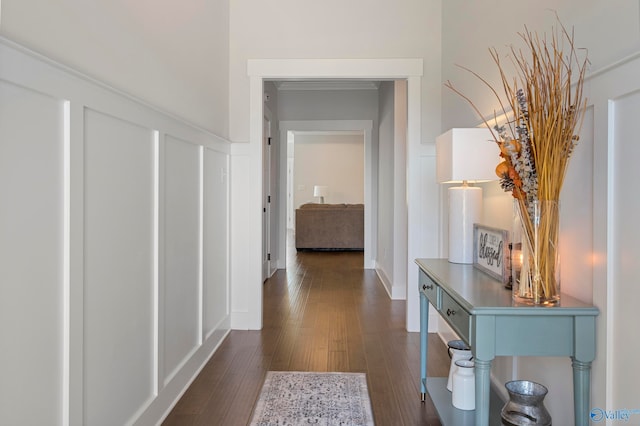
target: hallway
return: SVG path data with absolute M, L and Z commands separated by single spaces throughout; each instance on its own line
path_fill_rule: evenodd
M 363 252 L 299 252 L 289 250 L 287 270 L 278 270 L 264 285 L 264 328 L 260 331 L 232 331 L 167 418 L 163 425 L 245 425 L 250 421 L 252 407 L 257 399 L 266 372 L 270 370 L 366 372 L 376 425 L 385 426 L 441 425 L 430 401 L 421 404 L 419 396 L 419 334 L 405 332 L 405 301 L 391 301 L 373 270 L 363 270 Z M 446 347 L 436 335 L 429 335 L 431 349 L 428 376 L 447 376 L 449 364 Z

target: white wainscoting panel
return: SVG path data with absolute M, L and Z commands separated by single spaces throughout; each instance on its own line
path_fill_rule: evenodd
M 612 304 L 608 308 L 613 310 L 615 320 L 612 340 L 613 346 L 611 363 L 614 382 L 611 392 L 612 405 L 608 409 L 613 410 L 630 409 L 639 410 L 640 406 L 637 390 L 640 379 L 640 371 L 637 367 L 637 354 L 640 349 L 640 342 L 638 338 L 638 302 L 640 298 L 640 287 L 638 283 L 638 259 L 640 259 L 640 227 L 638 223 L 638 215 L 640 211 L 640 199 L 634 191 L 635 184 L 640 180 L 639 166 L 640 150 L 640 123 L 638 119 L 640 108 L 640 91 L 636 90 L 612 101 L 611 125 L 613 129 L 611 182 L 612 198 L 611 210 L 613 224 L 612 228 L 613 246 L 609 258 L 614 287 Z M 639 421 L 640 415 L 631 416 L 632 423 Z
M 64 276 L 64 168 L 64 101 L 2 80 L 0 75 L 0 343 L 0 424 L 12 425 L 25 424 L 61 424 L 63 417 L 64 381 L 63 374 L 64 340 L 63 336 Z
M 228 189 L 229 181 L 229 161 L 227 155 L 210 149 L 204 149 L 204 248 L 203 254 L 205 259 L 203 299 L 204 338 L 209 337 L 215 330 L 220 328 L 222 323 L 230 314 L 230 295 L 228 273 L 229 231 L 225 225 L 228 221 L 229 201 Z
M 229 250 L 230 150 L 229 142 L 16 44 L 0 36 L 0 341 L 0 425 L 160 425 L 230 330 Z
M 163 330 L 164 339 L 160 345 L 162 349 L 163 379 L 166 384 L 201 342 L 200 337 L 200 321 L 201 251 L 201 216 L 200 147 L 166 134 L 164 147 L 163 190 L 162 210 L 163 222 L 161 238 L 164 256 L 164 275 L 161 280 L 160 306 L 162 306 Z
M 154 263 L 155 250 L 154 229 L 154 139 L 152 130 L 96 111 L 85 110 L 85 204 L 84 361 L 84 423 L 94 425 L 126 424 L 153 397 L 155 372 L 154 357 L 155 348 Z
M 252 241 L 251 218 L 250 212 L 247 204 L 251 194 L 252 176 L 251 170 L 262 163 L 252 162 L 248 152 L 250 147 L 246 144 L 237 144 L 232 145 L 231 170 L 230 184 L 231 182 L 230 209 L 234 217 L 231 231 L 234 237 L 230 242 L 230 267 L 234 274 L 232 279 L 233 285 L 231 289 L 231 323 L 233 329 L 259 329 L 254 323 L 255 318 L 250 309 L 252 299 L 258 299 L 250 296 L 252 291 L 251 286 L 255 279 L 255 268 L 249 268 L 247 262 L 251 263 L 245 248 L 239 241 Z M 257 240 L 256 244 L 261 253 L 261 240 Z M 262 294 L 259 299 L 261 307 L 262 307 Z M 262 313 L 259 314 L 261 328 Z M 261 281 L 261 275 L 256 278 Z M 216 206 L 212 205 L 209 211 Z M 259 269 L 260 275 L 263 270 Z M 256 237 L 253 234 L 254 242 Z M 261 259 L 260 254 L 257 259 Z

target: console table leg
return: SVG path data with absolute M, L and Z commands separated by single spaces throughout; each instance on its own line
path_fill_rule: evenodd
M 591 362 L 585 362 L 577 360 L 572 357 L 573 379 L 574 401 L 574 406 L 575 426 L 589 426 L 590 385 Z
M 475 366 L 475 426 L 489 426 L 490 389 L 490 382 L 491 360 L 487 361 L 474 358 Z
M 429 303 L 424 293 L 420 292 L 420 367 L 421 373 L 420 378 L 421 400 L 423 403 L 426 398 L 427 359 L 428 349 L 428 311 Z

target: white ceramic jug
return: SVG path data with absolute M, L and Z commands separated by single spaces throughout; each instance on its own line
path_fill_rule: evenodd
M 469 360 L 458 360 L 456 363 L 457 368 L 454 374 L 453 379 L 452 403 L 454 407 L 463 410 L 475 410 L 475 381 L 474 362 Z
M 470 348 L 461 340 L 452 340 L 447 343 L 449 356 L 451 360 L 450 367 L 447 384 L 447 390 L 452 391 L 452 381 L 453 375 L 456 369 L 455 361 L 462 360 L 468 360 L 472 358 L 472 354 Z

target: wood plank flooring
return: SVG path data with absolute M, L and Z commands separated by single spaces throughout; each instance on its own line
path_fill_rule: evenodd
M 330 371 L 366 373 L 376 426 L 441 425 L 431 401 L 421 404 L 419 394 L 419 334 L 405 332 L 405 301 L 391 301 L 374 271 L 363 269 L 363 254 L 359 252 L 297 252 L 290 250 L 286 270 L 279 270 L 264 285 L 264 328 L 260 331 L 232 331 L 166 419 L 163 425 L 248 425 L 267 371 Z M 429 335 L 428 376 L 444 376 L 448 374 L 449 362 L 446 347 L 436 335 Z

